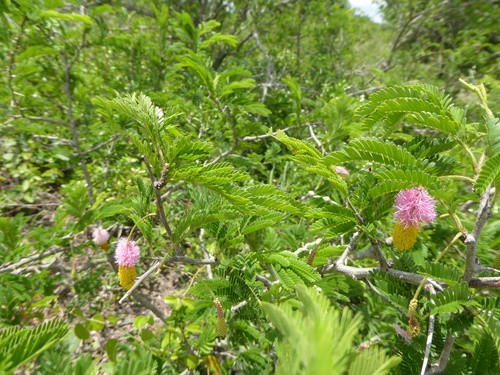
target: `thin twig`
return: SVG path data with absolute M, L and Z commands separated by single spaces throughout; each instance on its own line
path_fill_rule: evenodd
M 99 149 L 110 143 L 111 143 L 117 140 L 119 137 L 120 136 L 116 135 L 111 138 L 87 150 L 83 151 L 82 151 L 80 155 L 86 155 L 98 150 Z
M 425 373 L 425 375 L 431 375 L 438 374 L 442 373 L 448 364 L 455 339 L 451 336 L 448 336 L 446 340 L 438 362 L 437 364 L 433 364 Z
M 174 263 L 180 263 L 192 265 L 211 265 L 218 264 L 219 260 L 215 258 L 207 259 L 201 259 L 191 258 L 183 256 L 172 256 L 174 257 L 169 257 L 165 258 L 165 263 L 164 261 L 165 264 Z M 153 260 L 158 260 L 160 261 L 164 259 L 159 257 L 154 257 Z
M 204 241 L 205 230 L 201 227 L 199 237 L 200 245 L 204 254 L 204 258 L 208 260 L 210 260 L 214 259 L 212 255 L 210 254 L 206 248 Z M 207 278 L 209 279 L 213 279 L 212 268 L 210 264 L 208 264 L 206 268 L 207 270 Z
M 258 281 L 262 282 L 267 288 L 271 288 L 274 285 L 278 283 L 278 281 L 271 281 L 265 277 L 261 275 L 256 275 L 255 278 Z
M 248 301 L 244 300 L 243 301 L 231 307 L 231 312 L 235 312 L 240 309 L 247 305 L 248 305 Z
M 0 267 L 0 273 L 4 273 L 14 271 L 26 264 L 31 263 L 40 259 L 59 253 L 64 251 L 65 249 L 61 247 L 55 247 L 48 250 L 48 251 L 33 255 L 22 259 L 15 263 L 6 263 Z
M 146 278 L 161 267 L 163 260 L 163 264 L 174 263 L 181 263 L 193 265 L 208 265 L 217 264 L 218 262 L 217 258 L 207 259 L 199 259 L 191 258 L 180 256 L 175 256 L 164 259 L 165 258 L 152 258 L 155 262 L 147 271 L 138 278 L 134 284 L 122 297 L 118 302 L 121 303 L 136 289 L 137 289 L 139 285 L 143 283 Z
M 435 315 L 430 315 L 429 318 L 428 333 L 426 343 L 425 353 L 421 369 L 421 375 L 425 375 L 431 351 L 431 348 L 433 339 L 435 319 Z M 433 297 L 436 293 L 432 286 L 428 286 L 427 289 Z
M 381 270 L 385 272 L 387 272 L 390 268 L 387 261 L 384 256 L 380 248 L 380 245 L 377 239 L 372 239 L 371 242 L 375 257 L 379 261 Z
M 301 247 L 294 251 L 294 254 L 297 255 L 301 254 L 303 252 L 309 252 L 311 248 L 313 248 L 318 245 L 323 241 L 323 238 L 318 238 L 316 239 L 301 246 Z
M 379 296 L 385 301 L 388 303 L 400 313 L 405 316 L 409 318 L 409 316 L 408 312 L 400 307 L 393 303 L 391 299 L 375 287 L 368 279 L 364 279 L 364 281 L 370 288 L 374 292 Z
M 133 290 L 128 293 L 133 295 L 139 303 L 149 310 L 163 322 L 166 323 L 166 318 L 164 314 L 155 306 L 148 300 L 146 296 L 142 295 L 139 291 Z M 106 256 L 109 263 L 113 269 L 115 273 L 118 272 L 118 268 L 116 264 L 112 252 L 106 254 Z
M 10 117 L 14 119 L 28 119 L 26 120 L 45 122 L 54 124 L 67 126 L 67 123 L 61 120 L 56 120 L 51 118 L 36 116 L 31 116 L 22 114 L 20 115 L 11 115 Z
M 157 261 L 143 274 L 138 278 L 134 284 L 121 298 L 121 299 L 117 302 L 121 304 L 126 298 L 132 294 L 135 290 L 149 275 L 157 270 L 161 263 Z
M 311 136 L 316 144 L 320 149 L 323 155 L 325 155 L 326 152 L 324 147 L 322 143 L 319 140 L 314 132 L 314 130 L 311 123 L 308 123 L 308 128 Z
M 476 263 L 476 250 L 480 235 L 489 216 L 490 210 L 491 208 L 489 200 L 494 188 L 488 187 L 481 197 L 481 198 L 476 221 L 472 234 L 467 236 L 465 242 L 467 248 L 466 259 L 466 267 L 463 275 L 463 279 L 465 282 L 469 282 L 474 274 Z
M 173 239 L 173 233 L 171 228 L 167 220 L 165 212 L 163 206 L 161 195 L 159 189 L 155 187 L 155 182 L 156 182 L 154 174 L 150 163 L 147 157 L 145 155 L 143 158 L 152 184 L 155 188 L 154 189 L 156 203 L 157 209 L 161 223 L 166 230 L 168 235 L 169 239 Z
M 359 236 L 359 232 L 355 232 L 352 236 L 350 241 L 348 245 L 342 255 L 338 258 L 337 262 L 340 264 L 345 265 L 346 260 L 350 253 L 354 250 L 356 246 L 356 242 Z
M 242 138 L 242 141 L 254 141 L 268 138 L 275 137 L 276 136 L 276 132 L 272 132 L 274 133 L 268 133 L 256 136 L 246 136 Z M 309 122 L 304 124 L 291 126 L 286 128 L 280 129 L 278 129 L 284 132 L 285 132 L 293 129 L 306 127 L 309 126 Z

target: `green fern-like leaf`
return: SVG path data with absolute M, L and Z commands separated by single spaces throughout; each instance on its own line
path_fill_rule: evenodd
M 452 286 L 460 282 L 461 278 L 459 271 L 451 266 L 446 265 L 438 263 L 439 264 L 431 263 L 424 269 L 424 274 L 438 280 L 443 281 Z
M 392 169 L 380 172 L 376 174 L 376 178 L 381 182 L 371 189 L 368 194 L 372 197 L 377 197 L 384 194 L 418 186 L 422 186 L 432 192 L 438 190 L 439 186 L 439 182 L 437 178 L 421 170 L 397 169 Z
M 423 168 L 424 166 L 422 162 L 414 157 L 411 153 L 405 150 L 391 142 L 386 142 L 376 139 L 370 139 L 358 139 L 351 142 L 340 151 L 333 152 L 326 158 L 326 162 L 334 165 L 338 165 L 350 161 L 362 160 L 374 162 L 390 166 L 407 166 L 412 168 L 419 167 Z
M 63 194 L 65 194 L 65 198 L 63 200 L 63 204 L 62 209 L 68 214 L 74 217 L 79 219 L 83 217 L 89 204 L 88 195 L 88 190 L 84 183 L 75 181 L 71 183 L 63 188 Z
M 394 356 L 390 358 L 386 357 L 386 353 L 383 349 L 376 347 L 370 347 L 370 348 L 361 352 L 350 365 L 348 373 L 350 375 L 366 375 L 364 374 L 379 375 L 386 374 L 402 360 L 398 357 Z
M 332 307 L 326 297 L 302 285 L 297 285 L 298 302 L 301 308 L 293 310 L 290 304 L 285 304 L 278 306 L 266 302 L 262 302 L 262 308 L 273 324 L 281 332 L 281 337 L 276 347 L 276 351 L 278 358 L 276 374 L 297 374 L 301 373 L 322 375 L 347 373 L 348 368 L 352 368 L 351 374 L 361 374 L 358 370 L 367 369 L 375 371 L 365 373 L 387 374 L 398 362 L 397 358 L 389 358 L 380 350 L 374 350 L 365 355 L 354 352 L 352 343 L 358 331 L 360 322 L 360 316 L 353 317 L 351 312 L 346 309 L 340 311 Z M 358 354 L 363 357 L 357 359 Z M 373 361 L 370 365 L 369 358 Z
M 151 353 L 142 348 L 138 348 L 137 350 L 133 351 L 125 358 L 121 358 L 117 362 L 117 364 L 114 370 L 114 375 L 125 375 L 132 374 L 143 375 L 147 375 L 156 373 L 157 369 L 157 363 L 154 359 Z
M 271 226 L 282 220 L 285 216 L 281 214 L 277 213 L 273 213 L 259 217 L 254 216 L 245 218 L 240 228 L 241 234 L 246 235 L 251 233 Z
M 480 173 L 477 179 L 476 186 L 477 190 L 482 194 L 493 182 L 496 184 L 500 181 L 500 153 L 487 160 L 480 172 Z
M 450 134 L 455 135 L 462 128 L 463 112 L 450 104 L 451 99 L 435 87 L 426 85 L 403 85 L 383 89 L 371 95 L 370 100 L 358 112 L 365 120 L 366 127 L 371 127 L 383 120 L 385 128 L 391 128 L 404 118 L 415 124 L 435 129 Z
M 68 325 L 60 319 L 54 319 L 43 323 L 34 328 L 28 329 L 17 327 L 7 328 L 0 333 L 0 370 L 10 373 L 16 369 L 34 358 L 44 351 L 62 340 L 68 331 Z
M 284 251 L 279 253 L 263 254 L 258 257 L 265 263 L 270 264 L 274 272 L 285 288 L 292 289 L 296 287 L 296 285 L 305 283 L 310 284 L 317 283 L 321 278 L 318 272 L 312 267 L 300 259 L 299 260 L 295 254 Z
M 312 157 L 316 159 L 321 159 L 322 155 L 317 149 L 307 142 L 294 138 L 287 136 L 282 130 L 278 130 L 275 136 L 277 140 L 278 140 L 285 144 L 292 153 L 296 155 L 306 155 Z
M 447 313 L 458 312 L 464 309 L 464 306 L 472 306 L 478 303 L 474 301 L 469 299 L 469 291 L 467 286 L 463 283 L 457 283 L 457 284 L 448 288 L 441 292 L 435 297 L 434 301 L 436 306 L 431 310 L 431 314 L 442 314 Z
M 287 194 L 279 190 L 275 186 L 264 184 L 256 184 L 254 185 L 250 185 L 244 188 L 243 196 L 251 201 L 253 205 L 275 211 L 281 211 L 291 213 L 299 216 L 303 211 L 302 205 L 291 200 Z
M 488 143 L 487 154 L 490 156 L 494 156 L 500 153 L 500 122 L 496 117 L 495 119 L 491 119 L 486 122 L 486 126 L 488 135 Z
M 147 96 L 143 94 L 131 94 L 113 100 L 108 102 L 111 107 L 121 113 L 137 121 L 141 126 L 141 135 L 154 144 L 159 145 L 163 144 L 162 135 L 169 137 L 170 141 L 175 136 L 181 135 L 174 127 L 169 126 L 172 121 L 182 113 L 175 108 L 169 108 L 167 112 L 153 104 L 152 100 Z
M 495 343 L 494 339 L 489 334 L 485 333 L 475 345 L 470 368 L 471 374 L 480 375 L 489 375 L 498 374 L 500 371 L 500 366 L 498 348 Z
M 310 226 L 310 230 L 312 234 L 316 234 L 320 235 L 325 238 L 333 238 L 346 233 L 354 229 L 356 223 L 354 220 L 345 218 L 328 218 L 316 221 Z
M 193 72 L 197 76 L 207 89 L 209 92 L 214 93 L 214 79 L 211 72 L 205 65 L 201 58 L 192 51 L 187 51 L 189 52 L 185 55 L 177 57 L 179 62 L 176 66 L 182 68 L 187 68 Z

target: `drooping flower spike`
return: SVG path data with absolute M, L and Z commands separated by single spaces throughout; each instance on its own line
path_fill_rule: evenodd
M 425 188 L 420 187 L 400 191 L 396 198 L 394 207 L 396 208 L 395 217 L 397 222 L 394 227 L 393 243 L 396 248 L 401 251 L 405 251 L 412 248 L 416 241 L 421 224 L 433 222 L 437 215 L 435 208 L 435 200 L 429 194 Z
M 115 258 L 117 262 L 118 266 L 118 277 L 120 281 L 121 286 L 128 290 L 134 285 L 137 274 L 135 266 L 139 260 L 140 254 L 140 248 L 136 245 L 134 241 L 130 241 L 128 238 L 121 238 L 118 242 L 115 253 Z

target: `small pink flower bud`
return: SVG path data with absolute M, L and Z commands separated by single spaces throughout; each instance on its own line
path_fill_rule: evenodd
M 124 266 L 131 267 L 135 266 L 139 259 L 140 253 L 140 248 L 136 245 L 134 241 L 129 241 L 128 238 L 121 238 L 118 242 L 115 253 L 115 258 L 119 266 Z
M 100 246 L 107 244 L 108 240 L 109 240 L 110 236 L 109 232 L 105 229 L 101 227 L 99 227 L 94 229 L 93 234 L 93 239 L 94 243 Z
M 341 166 L 336 166 L 335 168 L 335 172 L 338 174 L 349 175 L 349 171 L 345 167 Z

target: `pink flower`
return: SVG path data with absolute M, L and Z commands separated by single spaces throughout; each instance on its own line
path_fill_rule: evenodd
M 335 168 L 335 172 L 338 174 L 349 175 L 349 171 L 345 167 L 341 166 L 336 166 Z
M 96 244 L 100 246 L 106 244 L 108 241 L 110 236 L 109 232 L 101 227 L 99 227 L 94 229 L 93 234 L 93 240 Z
M 422 222 L 431 222 L 436 218 L 437 214 L 435 208 L 435 200 L 428 193 L 424 187 L 417 187 L 410 189 L 400 191 L 396 198 L 394 207 L 396 208 L 395 219 L 405 226 L 405 228 L 412 226 L 417 226 Z
M 118 265 L 121 266 L 133 267 L 138 262 L 140 254 L 140 248 L 136 245 L 134 241 L 129 241 L 128 238 L 121 238 L 118 242 L 116 249 L 115 256 Z

